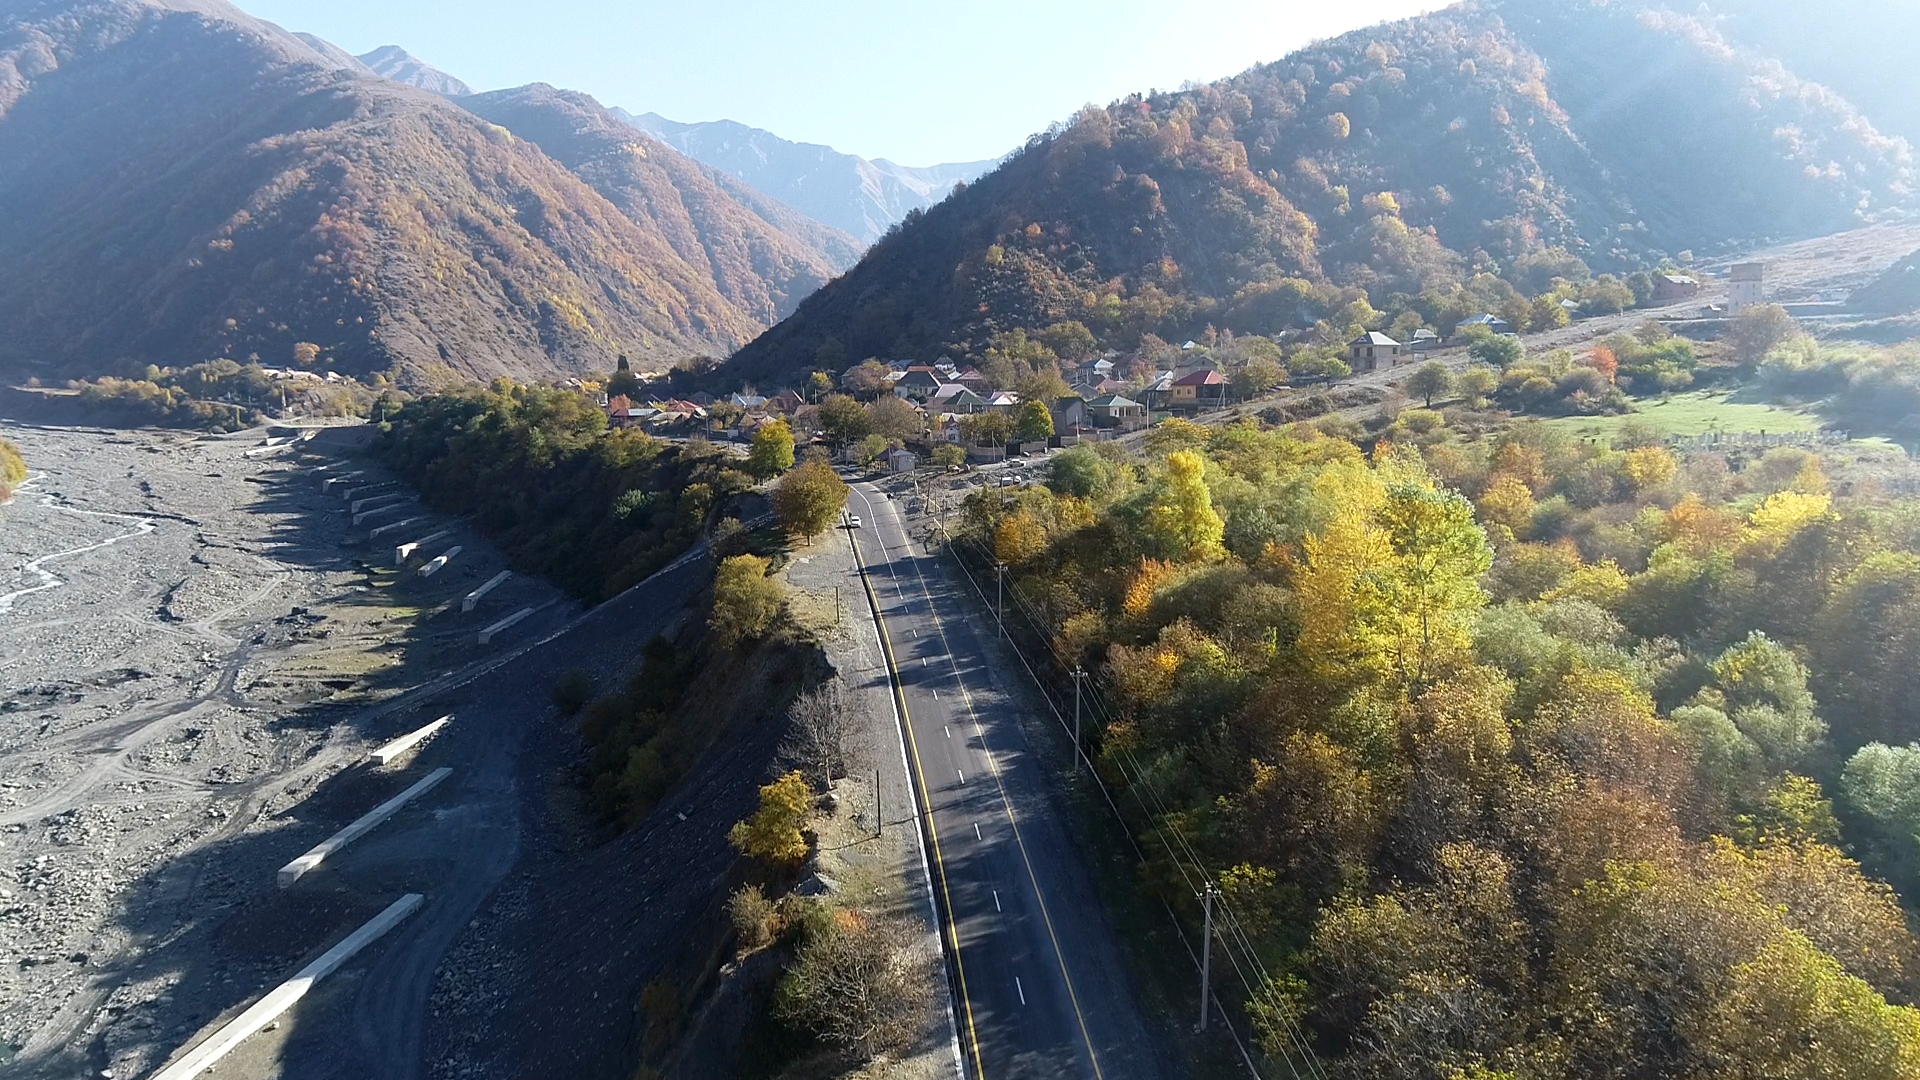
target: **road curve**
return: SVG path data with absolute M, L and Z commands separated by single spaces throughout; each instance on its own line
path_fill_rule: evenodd
M 854 486 L 849 508 L 864 519 L 854 541 L 872 590 L 907 729 L 910 763 L 921 804 L 963 1049 L 969 1074 L 981 1080 L 1030 1077 L 1147 1080 L 1163 1073 L 1132 997 L 1111 930 L 1104 922 L 1092 880 L 1051 802 L 1045 776 L 1020 723 L 1020 698 L 1001 692 L 1007 674 L 991 670 L 985 645 L 993 625 L 972 617 L 973 607 L 939 565 L 910 539 L 897 503 L 868 484 Z

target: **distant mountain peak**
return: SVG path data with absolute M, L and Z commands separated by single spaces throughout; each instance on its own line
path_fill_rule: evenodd
M 467 83 L 415 57 L 402 47 L 395 45 L 386 45 L 359 56 L 357 60 L 373 72 L 383 77 L 448 97 L 460 97 L 470 95 L 475 91 Z
M 912 167 L 841 152 L 821 144 L 796 142 L 732 120 L 689 123 L 674 121 L 652 112 L 637 114 L 616 108 L 613 115 L 694 159 L 741 179 L 765 194 L 793 206 L 817 220 L 872 244 L 913 210 L 924 209 L 945 199 L 957 183 L 970 182 L 999 165 L 1002 159 Z

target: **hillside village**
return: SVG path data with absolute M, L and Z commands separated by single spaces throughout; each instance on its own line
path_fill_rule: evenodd
M 1766 302 L 1765 263 L 1745 262 L 1725 270 L 1724 298 L 1680 308 L 1704 295 L 1700 278 L 1671 268 L 1633 282 L 1645 302 L 1619 311 L 1596 310 L 1569 296 L 1552 302 L 1559 318 L 1484 312 L 1445 326 L 1395 324 L 1395 334 L 1372 328 L 1339 345 L 1327 322 L 1264 338 L 1214 333 L 1174 346 L 1151 338 L 1132 351 L 1108 349 L 1039 372 L 1040 379 L 995 380 L 977 365 L 943 354 L 933 360 L 869 358 L 836 374 L 810 372 L 806 385 L 763 394 L 750 385 L 719 395 L 704 389 L 674 393 L 674 373 L 618 371 L 598 398 L 613 428 L 636 428 L 658 435 L 748 443 L 763 426 L 784 421 L 802 441 L 840 449 L 842 460 L 862 466 L 880 464 L 897 473 L 922 466 L 996 462 L 1015 454 L 1113 439 L 1142 431 L 1168 416 L 1188 417 L 1253 402 L 1289 386 L 1330 389 L 1360 377 L 1393 382 L 1436 360 L 1457 367 L 1476 360 L 1471 346 L 1490 337 L 1519 341 L 1522 329 L 1541 331 L 1589 326 L 1592 337 L 1614 329 L 1621 318 L 1686 320 L 1688 333 L 1711 339 L 1723 331 L 1732 317 Z M 823 404 L 837 396 L 872 405 L 889 399 L 890 420 L 862 430 L 823 414 Z M 1058 392 L 1029 397 L 1019 389 L 1058 373 Z

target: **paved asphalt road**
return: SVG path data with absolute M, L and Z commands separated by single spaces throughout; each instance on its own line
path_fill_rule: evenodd
M 1103 920 L 1091 878 L 1051 804 L 1045 776 L 1020 724 L 1021 695 L 1004 693 L 1003 681 L 1015 676 L 989 668 L 986 645 L 994 630 L 923 547 L 910 541 L 898 504 L 867 484 L 854 487 L 848 510 L 864 518 L 855 542 L 882 617 L 886 643 L 896 671 L 932 865 L 963 1053 L 970 1075 L 981 1080 L 1028 1077 L 1112 1079 L 1160 1077 L 1160 1060 L 1131 997 L 1112 932 Z

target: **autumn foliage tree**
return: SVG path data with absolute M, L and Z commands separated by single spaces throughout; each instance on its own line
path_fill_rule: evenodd
M 748 453 L 748 469 L 757 478 L 764 480 L 777 476 L 793 467 L 795 442 L 791 429 L 784 420 L 774 420 L 762 425 L 754 432 Z
M 775 515 L 782 527 L 792 534 L 809 540 L 831 526 L 846 506 L 849 489 L 832 467 L 821 461 L 808 461 L 788 471 L 775 486 L 772 499 Z
M 27 479 L 28 473 L 24 459 L 17 448 L 10 442 L 0 438 L 0 503 L 10 501 L 15 490 Z
M 809 816 L 813 793 L 803 774 L 795 770 L 760 788 L 759 806 L 751 817 L 734 825 L 729 834 L 731 844 L 743 854 L 772 863 L 795 863 L 805 858 L 809 849 L 805 833 Z

